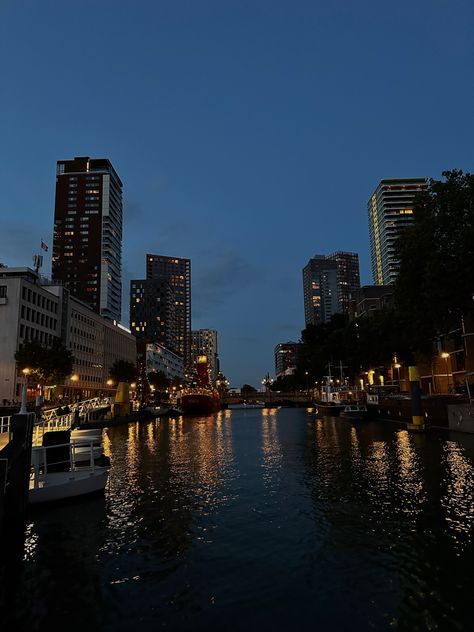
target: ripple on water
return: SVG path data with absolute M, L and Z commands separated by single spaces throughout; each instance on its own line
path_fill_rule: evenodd
M 368 423 L 358 426 L 339 419 L 317 419 L 305 410 L 283 409 L 272 411 L 236 411 L 198 420 L 179 418 L 112 428 L 105 432 L 105 446 L 113 464 L 105 498 L 81 502 L 32 515 L 28 522 L 24 555 L 16 567 L 17 621 L 32 631 L 74 615 L 75 623 L 107 630 L 153 629 L 197 630 L 206 628 L 230 630 L 266 629 L 381 630 L 463 630 L 470 621 L 470 594 L 474 576 L 472 565 L 473 452 L 463 440 L 449 440 L 443 435 L 415 437 L 391 425 Z

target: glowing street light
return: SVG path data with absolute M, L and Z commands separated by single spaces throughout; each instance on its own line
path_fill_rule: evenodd
M 446 360 L 446 368 L 447 388 L 447 392 L 449 392 L 449 369 L 448 360 L 450 356 L 451 355 L 447 352 L 442 352 L 440 356 Z

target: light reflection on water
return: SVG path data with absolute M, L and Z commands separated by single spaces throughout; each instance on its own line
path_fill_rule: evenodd
M 411 435 L 399 427 L 381 423 L 352 424 L 341 419 L 317 418 L 311 411 L 292 409 L 225 411 L 209 417 L 161 419 L 111 428 L 104 432 L 104 446 L 112 465 L 105 498 L 89 499 L 30 513 L 24 550 L 14 569 L 16 606 L 11 610 L 14 628 L 36 630 L 73 616 L 76 626 L 93 624 L 102 630 L 159 629 L 183 630 L 216 629 L 331 629 L 470 630 L 470 594 L 473 577 L 474 438 L 437 433 L 421 436 Z

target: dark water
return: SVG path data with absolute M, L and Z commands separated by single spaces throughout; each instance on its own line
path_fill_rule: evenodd
M 165 420 L 113 428 L 105 432 L 105 444 L 113 465 L 105 496 L 33 512 L 29 517 L 23 558 L 9 565 L 10 617 L 1 630 L 46 630 L 57 624 L 64 630 L 142 631 L 155 630 L 473 630 L 474 559 L 473 534 L 474 510 L 474 437 L 444 433 L 415 436 L 391 424 L 371 423 L 356 426 L 345 420 L 315 418 L 304 410 L 283 409 L 272 411 L 229 411 L 210 418 Z

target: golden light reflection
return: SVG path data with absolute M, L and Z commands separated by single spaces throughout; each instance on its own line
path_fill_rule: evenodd
M 388 480 L 390 465 L 386 442 L 382 441 L 374 441 L 369 449 L 369 458 L 367 462 L 367 470 L 371 477 L 370 484 L 376 489 L 386 489 L 388 485 Z
M 276 483 L 280 480 L 280 472 L 282 465 L 282 459 L 283 457 L 278 432 L 276 409 L 270 409 L 266 414 L 262 416 L 262 441 L 263 461 L 262 465 L 264 470 L 263 475 L 264 482 L 271 488 L 274 488 Z M 276 491 L 271 492 L 276 494 Z
M 226 498 L 221 489 L 222 480 L 226 478 L 233 462 L 233 451 L 231 431 L 231 425 L 227 420 L 225 414 L 219 413 L 214 416 L 210 416 L 185 420 L 181 416 L 179 424 L 175 424 L 175 428 L 170 427 L 170 439 L 169 452 L 173 484 L 181 488 L 191 490 L 193 498 L 199 498 L 199 502 L 208 507 L 213 507 L 225 502 Z
M 401 493 L 397 499 L 400 510 L 407 515 L 416 516 L 423 510 L 423 504 L 426 499 L 426 495 L 423 484 L 424 476 L 420 469 L 416 451 L 413 442 L 413 437 L 405 430 L 396 433 L 396 453 L 399 466 L 399 477 L 397 481 L 397 486 Z
M 440 502 L 445 511 L 445 520 L 448 533 L 454 540 L 458 548 L 463 549 L 471 542 L 474 520 L 474 469 L 471 460 L 465 456 L 463 447 L 455 441 L 448 441 L 445 446 L 446 480 L 446 490 Z

